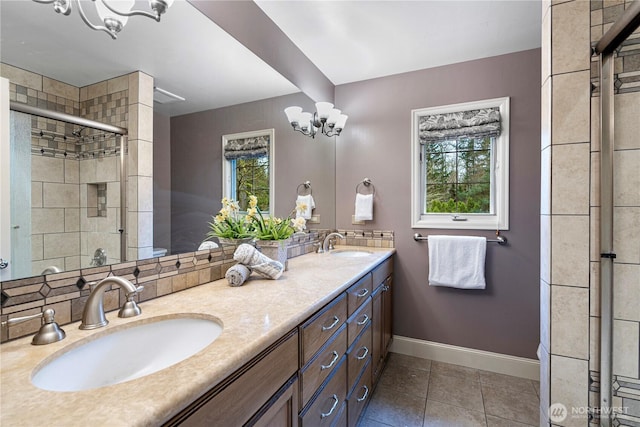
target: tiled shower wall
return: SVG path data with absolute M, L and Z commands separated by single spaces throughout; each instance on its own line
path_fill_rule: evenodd
M 35 116 L 32 122 L 34 216 L 33 225 L 36 232 L 33 241 L 33 274 L 38 274 L 48 266 L 55 265 L 66 270 L 88 267 L 97 248 L 105 249 L 110 263 L 120 259 L 119 231 L 120 225 L 119 148 L 114 136 L 94 130 L 84 129 L 79 140 L 71 135 L 81 127 Z M 127 233 L 128 259 L 151 258 L 153 245 L 152 216 L 153 200 L 152 183 L 153 78 L 143 73 L 137 72 L 79 88 L 5 64 L 1 64 L 1 75 L 10 79 L 10 100 L 66 113 L 129 129 L 129 155 L 127 159 L 128 194 Z M 88 211 L 87 184 L 106 184 L 105 215 L 97 216 Z
M 597 58 L 591 58 L 590 48 L 611 26 L 630 2 L 574 0 L 543 2 L 542 54 L 541 195 L 541 417 L 541 425 L 585 426 L 590 423 L 589 411 L 599 406 L 598 382 L 599 358 L 599 143 L 599 90 L 597 82 Z M 640 54 L 634 46 L 640 32 L 636 32 L 619 53 L 616 60 L 617 92 L 615 96 L 616 126 L 614 236 L 614 250 L 618 255 L 614 269 L 614 373 L 624 385 L 638 388 L 640 309 L 640 248 L 637 244 L 640 239 L 640 152 L 639 128 L 640 106 Z M 624 426 L 640 422 L 640 406 L 637 401 L 622 397 L 618 389 L 612 405 L 627 409 L 617 418 Z M 569 410 L 564 418 L 548 413 L 551 404 L 562 404 Z M 592 413 L 591 422 L 597 423 L 597 413 Z

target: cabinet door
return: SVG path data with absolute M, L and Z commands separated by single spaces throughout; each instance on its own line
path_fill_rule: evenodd
M 382 334 L 382 352 L 381 357 L 385 359 L 392 340 L 393 313 L 392 308 L 392 277 L 390 276 L 385 281 L 382 291 L 382 315 L 383 319 Z
M 298 394 L 298 384 L 296 379 L 277 395 L 275 402 L 270 403 L 268 407 L 255 419 L 250 420 L 245 426 L 258 427 L 298 427 L 298 416 L 297 412 L 298 406 L 297 400 Z
M 379 286 L 374 292 L 372 299 L 372 317 L 371 321 L 372 335 L 372 349 L 371 353 L 372 357 L 372 366 L 373 384 L 377 383 L 378 378 L 381 372 L 383 359 L 382 352 L 382 342 L 383 320 L 382 304 L 383 286 Z

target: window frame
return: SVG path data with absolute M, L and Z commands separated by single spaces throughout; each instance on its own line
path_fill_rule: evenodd
M 417 109 L 412 110 L 411 123 L 411 228 L 460 229 L 495 230 L 509 230 L 509 97 L 491 99 Z M 494 140 L 491 165 L 492 169 L 492 179 L 491 183 L 492 199 L 490 203 L 492 207 L 492 213 L 486 214 L 444 213 L 423 213 L 424 199 L 426 191 L 426 179 L 422 162 L 422 148 L 419 137 L 418 125 L 420 117 L 424 116 L 495 107 L 499 108 L 501 120 L 501 134 Z
M 227 160 L 224 155 L 224 148 L 228 140 L 250 138 L 267 135 L 269 136 L 269 148 L 268 152 L 269 160 L 269 211 L 263 211 L 263 213 L 268 214 L 275 211 L 275 130 L 272 128 L 260 130 L 224 135 L 222 137 L 222 192 L 223 196 L 231 199 L 235 199 L 233 182 L 236 172 L 233 166 L 235 160 Z

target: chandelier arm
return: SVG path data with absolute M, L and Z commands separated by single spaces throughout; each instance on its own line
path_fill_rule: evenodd
M 104 26 L 97 26 L 90 22 L 88 18 L 86 16 L 82 8 L 80 0 L 75 0 L 77 4 L 81 18 L 87 26 L 88 26 L 92 29 L 98 31 L 103 31 L 109 34 L 114 40 L 117 39 L 117 35 L 115 32 Z
M 56 0 L 33 0 L 34 2 L 42 4 L 54 4 L 54 9 L 57 13 L 61 13 L 66 16 L 70 15 L 72 9 L 71 4 L 71 0 L 64 1 L 64 2 L 61 6 L 60 4 L 56 5 Z
M 160 20 L 160 13 L 152 13 L 145 11 L 138 11 L 134 10 L 126 12 L 118 11 L 108 4 L 106 0 L 93 0 L 96 1 L 101 1 L 104 6 L 109 10 L 117 15 L 129 17 L 134 16 L 144 16 L 156 20 L 158 23 Z

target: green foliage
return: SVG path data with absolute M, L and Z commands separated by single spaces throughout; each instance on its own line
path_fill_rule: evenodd
M 453 141 L 431 142 L 426 145 L 424 152 L 425 157 L 426 191 L 426 213 L 486 213 L 490 211 L 491 154 L 492 138 L 467 139 Z

